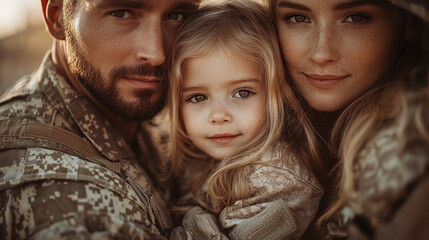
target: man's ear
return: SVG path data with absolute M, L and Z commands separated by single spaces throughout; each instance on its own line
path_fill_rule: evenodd
M 46 26 L 51 35 L 55 38 L 59 40 L 65 40 L 63 15 L 62 12 L 63 0 L 41 0 L 43 14 Z

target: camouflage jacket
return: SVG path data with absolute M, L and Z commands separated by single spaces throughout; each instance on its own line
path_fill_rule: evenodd
M 49 52 L 37 72 L 20 80 L 0 98 L 0 238 L 7 239 L 161 239 L 171 225 L 171 220 L 166 210 L 166 205 L 151 181 L 146 167 L 159 161 L 168 149 L 160 148 L 166 141 L 165 134 L 157 127 L 156 120 L 140 124 L 133 146 L 129 146 L 120 135 L 86 97 L 73 90 L 53 65 Z M 73 144 L 61 144 L 65 141 Z
M 407 124 L 400 126 L 396 121 L 391 123 L 376 133 L 374 137 L 368 142 L 360 153 L 354 167 L 354 192 L 349 198 L 346 205 L 339 210 L 327 225 L 328 239 L 428 239 L 429 235 L 429 193 L 429 141 L 417 133 L 417 128 L 412 118 L 417 114 L 416 109 L 422 107 L 426 108 L 424 115 L 425 127 L 429 126 L 428 101 L 420 102 L 418 92 L 410 92 L 407 99 L 411 103 L 406 112 Z
M 183 222 L 183 227 L 175 228 L 172 234 L 176 239 L 263 239 L 271 240 L 278 239 L 300 239 L 317 212 L 319 202 L 323 195 L 323 189 L 314 175 L 303 163 L 301 159 L 291 153 L 286 155 L 285 147 L 280 145 L 272 151 L 265 153 L 261 160 L 262 164 L 253 167 L 248 176 L 248 187 L 250 197 L 235 201 L 232 205 L 224 207 L 217 218 L 199 207 L 192 208 L 185 216 Z M 179 203 L 192 202 L 189 189 Z M 195 172 L 187 173 L 191 176 L 199 175 Z M 204 186 L 201 192 L 206 193 L 207 190 Z M 190 186 L 185 183 L 183 187 Z M 227 233 L 228 237 L 221 232 Z

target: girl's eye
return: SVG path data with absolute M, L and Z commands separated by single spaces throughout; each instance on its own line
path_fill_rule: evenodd
M 125 10 L 117 10 L 119 11 L 115 11 L 109 14 L 112 16 L 118 18 L 131 18 L 132 16 L 132 15 L 129 11 Z
M 198 103 L 203 101 L 207 99 L 207 97 L 203 95 L 194 95 L 190 97 L 186 100 L 194 103 Z
M 344 22 L 349 22 L 354 24 L 358 24 L 366 22 L 368 19 L 369 21 L 369 17 L 362 14 L 355 14 L 347 16 L 344 20 Z
M 172 13 L 168 15 L 168 19 L 170 20 L 179 21 L 183 21 L 185 17 L 185 15 L 181 13 L 177 12 L 173 13 Z
M 288 15 L 290 16 L 286 16 L 284 19 L 288 22 L 297 24 L 302 23 L 308 23 L 312 22 L 306 17 L 302 15 Z
M 238 90 L 234 95 L 234 97 L 239 98 L 247 98 L 254 94 L 252 91 L 243 89 L 242 90 Z

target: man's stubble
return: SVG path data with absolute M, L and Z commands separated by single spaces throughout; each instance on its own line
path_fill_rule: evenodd
M 67 52 L 67 61 L 69 65 L 71 73 L 77 78 L 95 99 L 107 109 L 124 120 L 129 121 L 144 121 L 153 118 L 157 113 L 161 111 L 164 106 L 166 101 L 165 96 L 166 86 L 163 77 L 165 69 L 162 65 L 153 67 L 149 64 L 142 64 L 135 66 L 119 66 L 109 72 L 107 79 L 103 78 L 100 70 L 95 68 L 85 57 L 87 55 L 76 39 L 73 32 L 69 27 L 65 28 Z M 120 96 L 119 90 L 116 84 L 119 78 L 129 75 L 155 76 L 161 78 L 161 86 L 157 89 L 149 89 L 133 90 L 133 97 L 137 101 L 127 101 L 124 96 Z M 159 97 L 153 97 L 158 94 Z

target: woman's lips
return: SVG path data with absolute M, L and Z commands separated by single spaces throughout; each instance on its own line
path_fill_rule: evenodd
M 311 74 L 304 74 L 307 79 L 310 83 L 312 85 L 317 88 L 324 89 L 330 89 L 334 88 L 350 75 L 333 75 L 325 74 L 327 75 Z
M 240 135 L 224 134 L 217 134 L 209 137 L 207 138 L 209 139 L 214 142 L 214 143 L 218 145 L 222 145 L 222 146 L 230 144 L 235 138 L 239 136 Z

